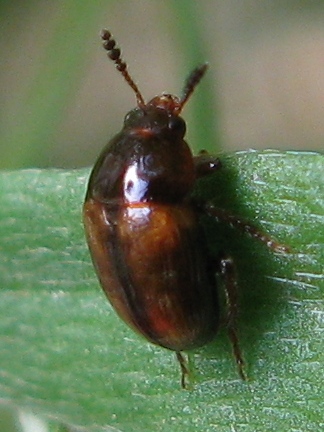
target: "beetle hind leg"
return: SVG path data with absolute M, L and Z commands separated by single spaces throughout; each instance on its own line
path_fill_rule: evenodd
M 181 351 L 176 351 L 176 357 L 180 365 L 181 371 L 181 386 L 183 389 L 187 389 L 188 388 L 189 380 L 189 376 L 190 372 L 187 359 L 186 358 Z
M 233 261 L 230 257 L 223 257 L 220 261 L 220 269 L 222 277 L 224 281 L 227 306 L 227 310 L 226 325 L 229 337 L 232 347 L 233 354 L 237 365 L 239 375 L 244 380 L 248 380 L 244 368 L 244 361 L 239 342 L 237 331 L 238 302 L 237 288 L 237 284 L 235 268 Z

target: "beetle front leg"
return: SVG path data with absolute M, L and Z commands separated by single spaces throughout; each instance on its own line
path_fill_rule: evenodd
M 237 365 L 239 374 L 242 379 L 245 380 L 247 379 L 246 375 L 244 371 L 244 362 L 238 339 L 237 328 L 238 305 L 237 282 L 235 268 L 233 261 L 230 257 L 223 257 L 220 261 L 220 271 L 224 282 L 225 288 L 227 307 L 227 311 L 226 324 L 228 333 L 231 343 L 233 352 Z
M 196 178 L 205 177 L 203 176 L 209 175 L 213 173 L 217 170 L 221 168 L 221 163 L 220 159 L 210 155 L 206 151 L 202 150 L 199 154 L 199 155 L 193 157 L 193 158 L 195 169 Z

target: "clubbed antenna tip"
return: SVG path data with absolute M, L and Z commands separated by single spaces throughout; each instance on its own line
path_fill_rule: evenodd
M 145 104 L 144 99 L 142 95 L 137 86 L 129 74 L 127 70 L 127 64 L 121 58 L 121 52 L 119 48 L 116 48 L 116 41 L 112 37 L 111 33 L 107 29 L 102 30 L 100 35 L 103 42 L 103 47 L 107 52 L 108 56 L 115 64 L 117 69 L 123 76 L 127 83 L 128 83 L 135 93 L 138 105 L 143 107 Z
M 208 63 L 204 63 L 193 70 L 187 79 L 184 87 L 182 97 L 180 101 L 180 111 L 181 111 L 183 107 L 193 92 L 196 87 L 199 83 L 207 70 L 208 66 Z

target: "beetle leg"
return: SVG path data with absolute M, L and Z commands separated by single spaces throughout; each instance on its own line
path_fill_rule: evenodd
M 199 155 L 193 157 L 194 163 L 195 168 L 196 178 L 198 178 L 211 174 L 220 168 L 221 168 L 221 163 L 220 159 L 213 156 L 211 156 L 205 151 L 203 150 L 199 152 Z
M 181 351 L 176 351 L 176 356 L 178 361 L 180 365 L 181 371 L 181 387 L 184 389 L 186 389 L 189 376 L 189 369 L 187 360 Z
M 266 246 L 276 252 L 285 253 L 289 252 L 289 248 L 286 246 L 281 244 L 276 241 L 271 237 L 263 232 L 253 225 L 246 221 L 230 213 L 225 210 L 215 207 L 213 203 L 206 203 L 202 205 L 202 209 L 205 213 L 214 218 L 220 221 L 226 222 L 233 227 L 248 234 L 250 236 L 266 244 Z
M 226 324 L 228 333 L 231 343 L 233 352 L 237 365 L 239 374 L 242 379 L 245 380 L 247 379 L 246 375 L 244 371 L 244 362 L 238 339 L 237 330 L 238 303 L 237 286 L 235 267 L 232 259 L 228 257 L 225 257 L 220 260 L 220 270 L 224 281 L 226 297 L 227 307 L 227 313 Z

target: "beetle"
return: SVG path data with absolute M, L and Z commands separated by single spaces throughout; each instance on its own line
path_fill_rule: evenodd
M 208 68 L 206 63 L 198 67 L 188 76 L 181 98 L 165 93 L 155 97 L 146 103 L 136 84 L 128 73 L 127 64 L 121 59 L 121 52 L 108 29 L 101 32 L 104 49 L 135 94 L 138 106 L 126 115 L 122 129 L 102 151 L 90 175 L 83 211 L 84 226 L 91 257 L 103 290 L 117 313 L 131 328 L 151 342 L 175 352 L 181 368 L 181 384 L 184 389 L 187 385 L 189 370 L 183 351 L 190 350 L 204 345 L 216 336 L 220 322 L 220 312 L 215 272 L 220 272 L 223 277 L 228 302 L 227 327 L 240 377 L 245 380 L 244 364 L 237 334 L 237 287 L 234 266 L 230 257 L 224 255 L 216 259 L 211 256 L 200 220 L 203 213 L 215 219 L 228 222 L 264 242 L 272 249 L 283 251 L 283 247 L 251 225 L 208 202 L 199 202 L 190 197 L 195 184 L 200 177 L 216 172 L 221 166 L 219 159 L 204 153 L 194 157 L 185 139 L 186 124 L 180 115 L 184 106 Z

